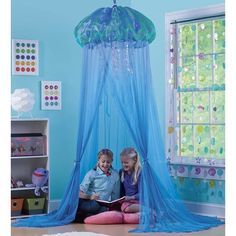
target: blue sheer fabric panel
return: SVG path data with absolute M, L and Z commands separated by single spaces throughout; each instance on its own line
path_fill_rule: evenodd
M 138 48 L 131 42 L 114 42 L 112 43 L 103 43 L 96 45 L 88 45 L 84 47 L 83 69 L 82 80 L 78 132 L 77 161 L 73 170 L 71 179 L 66 190 L 60 206 L 58 210 L 42 217 L 34 217 L 16 222 L 14 226 L 46 227 L 67 224 L 74 219 L 78 202 L 79 183 L 86 172 L 95 165 L 97 152 L 104 147 L 112 149 L 114 153 L 113 168 L 120 169 L 119 153 L 123 147 L 132 146 L 138 150 L 143 163 L 140 193 L 141 211 L 140 225 L 131 232 L 187 232 L 201 230 L 222 224 L 217 218 L 194 215 L 186 209 L 176 193 L 168 170 L 158 119 L 158 114 L 152 90 L 151 73 L 149 58 L 149 48 L 147 43 L 141 41 Z M 83 167 L 80 174 L 80 165 Z
M 83 57 L 83 67 L 81 88 L 80 95 L 80 105 L 78 127 L 77 150 L 77 154 L 76 159 L 68 185 L 66 189 L 60 205 L 58 209 L 44 216 L 35 216 L 25 219 L 21 219 L 13 223 L 12 226 L 17 227 L 21 227 L 25 226 L 32 227 L 44 227 L 65 225 L 73 221 L 76 213 L 78 202 L 80 178 L 80 170 L 85 174 L 86 169 L 92 168 L 96 161 L 97 150 L 98 146 L 97 142 L 98 114 L 98 105 L 100 100 L 101 94 L 106 77 L 106 67 L 103 60 L 101 60 L 101 55 L 103 55 L 103 50 L 98 46 L 92 50 L 90 49 L 85 49 Z M 83 156 L 83 161 L 81 164 L 85 165 L 85 168 L 80 168 L 80 162 Z
M 206 229 L 223 223 L 217 218 L 196 215 L 189 212 L 185 207 L 175 192 L 171 178 L 168 171 L 168 167 L 165 156 L 164 147 L 158 120 L 158 114 L 152 90 L 150 62 L 149 61 L 149 52 L 148 45 L 143 45 L 143 47 L 135 48 L 125 42 L 122 49 L 112 49 L 113 58 L 118 57 L 115 63 L 110 63 L 109 83 L 111 83 L 111 89 L 115 94 L 114 96 L 117 103 L 117 108 L 121 111 L 121 115 L 126 123 L 136 147 L 143 159 L 143 166 L 141 184 L 141 217 L 139 226 L 131 232 L 188 232 Z

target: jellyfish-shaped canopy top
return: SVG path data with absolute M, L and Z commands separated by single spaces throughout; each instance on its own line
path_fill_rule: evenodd
M 114 5 L 113 7 L 100 8 L 82 20 L 76 27 L 74 32 L 77 41 L 80 46 L 83 47 L 88 44 L 96 45 L 102 43 L 102 42 L 109 43 L 116 41 L 117 42 L 133 42 L 138 46 L 140 42 L 145 42 L 150 44 L 155 38 L 156 34 L 154 25 L 151 20 L 139 12 L 131 8 Z

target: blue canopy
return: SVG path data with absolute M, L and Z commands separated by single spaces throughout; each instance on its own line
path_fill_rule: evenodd
M 132 231 L 139 232 L 187 232 L 201 230 L 222 224 L 220 220 L 216 218 L 196 215 L 188 211 L 175 191 L 168 169 L 158 118 L 158 113 L 154 98 L 149 57 L 149 44 L 155 37 L 155 29 L 150 20 L 131 8 L 116 6 L 112 8 L 103 8 L 96 11 L 82 21 L 75 29 L 76 38 L 79 44 L 84 47 L 83 54 L 83 64 L 78 127 L 77 152 L 75 164 L 72 174 L 59 208 L 55 211 L 45 216 L 38 216 L 21 220 L 13 224 L 15 226 L 44 227 L 61 225 L 70 223 L 74 219 L 78 203 L 79 183 L 86 172 L 94 166 L 97 152 L 102 148 L 110 148 L 115 153 L 114 168 L 120 168 L 119 152 L 125 147 L 132 146 L 137 149 L 142 160 L 142 173 L 140 195 L 141 211 L 140 224 Z
M 94 12 L 84 19 L 76 26 L 75 31 L 75 36 L 77 41 L 79 45 L 84 46 L 88 44 L 98 44 L 104 42 L 133 42 L 138 45 L 139 42 L 146 42 L 151 43 L 155 39 L 156 33 L 154 25 L 149 19 L 139 12 L 131 8 L 118 6 L 114 5 L 112 8 L 108 7 L 99 9 Z

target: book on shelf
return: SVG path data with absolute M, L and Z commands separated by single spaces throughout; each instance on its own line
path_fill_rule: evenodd
M 98 199 L 95 200 L 102 206 L 107 207 L 110 209 L 119 209 L 121 205 L 125 200 L 125 196 L 121 197 L 121 198 L 110 201 L 109 201 Z

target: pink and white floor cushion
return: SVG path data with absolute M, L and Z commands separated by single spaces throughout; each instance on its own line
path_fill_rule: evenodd
M 121 223 L 128 224 L 137 224 L 139 223 L 139 219 L 140 213 L 125 213 L 117 211 L 106 211 L 108 212 L 103 212 L 96 215 L 95 215 L 85 218 L 84 223 L 89 224 L 123 224 Z

